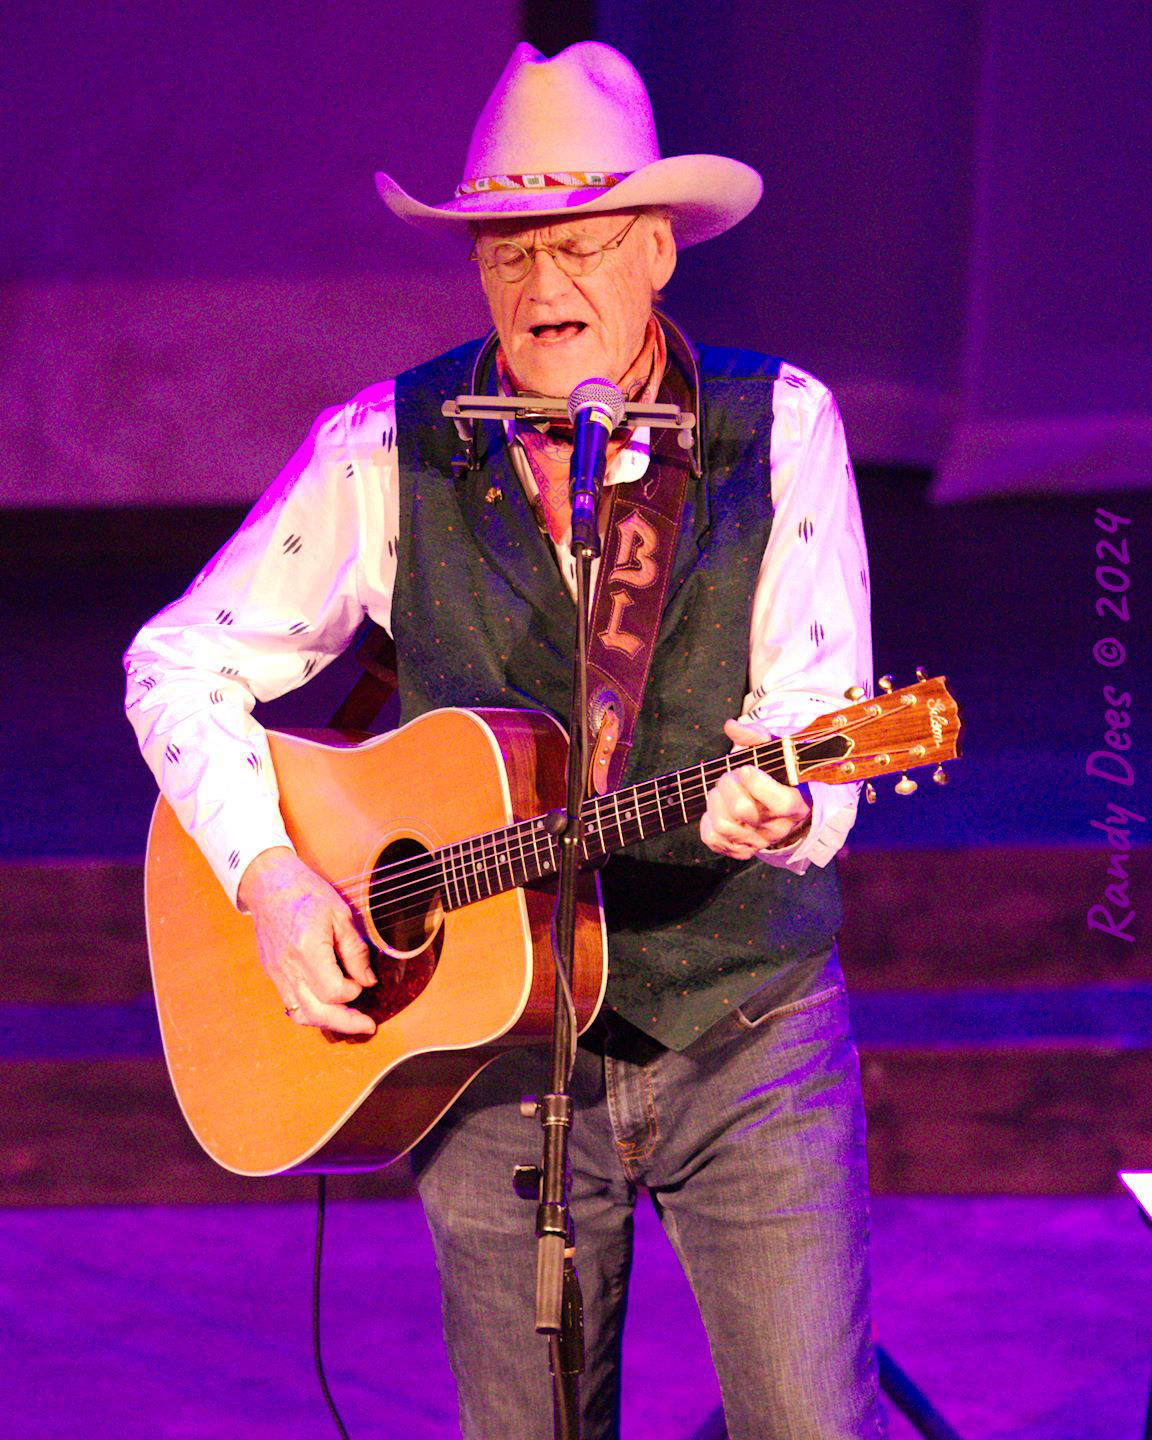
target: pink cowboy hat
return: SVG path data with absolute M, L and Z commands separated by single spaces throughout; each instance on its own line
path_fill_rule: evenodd
M 622 53 L 600 42 L 581 42 L 549 59 L 527 42 L 517 45 L 473 131 L 461 182 L 453 199 L 433 207 L 413 199 L 385 173 L 375 175 L 379 195 L 402 220 L 420 227 L 442 229 L 475 221 L 552 216 L 658 206 L 667 208 L 678 244 L 683 247 L 717 236 L 743 219 L 758 204 L 763 188 L 759 173 L 737 160 L 705 153 L 661 158 L 648 93 L 637 71 Z

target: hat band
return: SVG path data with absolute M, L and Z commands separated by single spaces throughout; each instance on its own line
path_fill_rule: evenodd
M 539 191 L 557 189 L 610 189 L 633 172 L 549 172 L 533 174 L 494 175 L 465 181 L 456 187 L 455 196 L 459 198 L 471 195 L 511 191 Z

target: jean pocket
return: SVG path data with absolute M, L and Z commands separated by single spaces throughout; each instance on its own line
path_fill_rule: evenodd
M 782 1005 L 773 1006 L 773 996 L 757 992 L 736 1009 L 737 1022 L 741 1029 L 754 1030 L 771 1020 L 778 1020 L 806 1012 L 827 1004 L 845 995 L 845 984 L 840 980 L 834 984 L 809 995 Z

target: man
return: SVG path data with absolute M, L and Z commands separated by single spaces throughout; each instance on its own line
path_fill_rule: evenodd
M 647 94 L 631 64 L 609 47 L 587 42 L 548 60 L 525 44 L 516 49 L 477 125 L 456 198 L 426 207 L 378 175 L 383 200 L 410 223 L 469 231 L 498 345 L 452 352 L 323 416 L 276 485 L 185 596 L 143 629 L 127 656 L 130 716 L 163 790 L 242 910 L 251 912 L 264 965 L 291 1020 L 349 1036 L 376 1028 L 351 1002 L 374 981 L 367 948 L 343 898 L 294 854 L 278 812 L 274 774 L 251 705 L 295 687 L 347 645 L 366 612 L 396 638 L 404 719 L 445 704 L 533 707 L 564 714 L 570 675 L 569 437 L 551 428 L 489 426 L 472 471 L 452 467 L 460 443 L 439 405 L 472 387 L 560 396 L 596 375 L 647 401 L 686 389 L 705 429 L 703 475 L 688 478 L 626 781 L 703 761 L 722 748 L 797 730 L 868 680 L 867 571 L 858 506 L 836 405 L 820 383 L 787 365 L 735 350 L 694 353 L 651 308 L 682 247 L 722 233 L 756 205 L 761 181 L 747 166 L 714 155 L 660 159 Z M 856 1437 L 882 1434 L 868 1317 L 866 1190 L 859 1080 L 834 942 L 840 904 L 831 860 L 855 817 L 853 787 L 790 788 L 746 766 L 715 785 L 699 831 L 650 840 L 603 872 L 611 964 L 605 1009 L 580 1046 L 574 1076 L 573 1209 L 586 1307 L 585 1435 L 618 1434 L 618 1366 L 636 1185 L 647 1185 L 694 1287 L 710 1337 L 732 1437 Z M 530 1209 L 510 1196 L 509 1174 L 538 1144 L 517 1103 L 542 1084 L 542 1054 L 512 1049 L 486 1071 L 415 1150 L 415 1169 L 442 1276 L 446 1336 L 467 1437 L 548 1436 L 552 1421 L 544 1353 L 530 1342 L 535 1261 Z M 605 564 L 621 568 L 611 491 L 633 496 L 670 466 L 647 431 L 613 440 L 603 510 Z

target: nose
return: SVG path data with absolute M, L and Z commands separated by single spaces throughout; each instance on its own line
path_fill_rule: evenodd
M 533 262 L 527 278 L 528 298 L 545 304 L 563 293 L 570 287 L 571 278 L 564 273 L 557 264 L 553 255 L 546 250 L 537 247 L 533 256 Z

